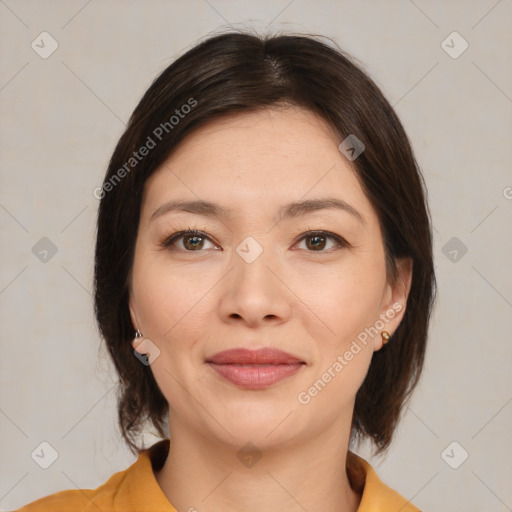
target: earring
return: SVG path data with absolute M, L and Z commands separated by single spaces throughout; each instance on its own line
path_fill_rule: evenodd
M 382 331 L 381 334 L 382 339 L 383 343 L 383 345 L 387 344 L 390 338 L 390 335 L 388 331 Z
M 135 337 L 132 342 L 132 346 L 135 348 L 138 344 L 138 340 L 143 337 L 143 336 L 139 329 L 137 329 L 135 335 Z

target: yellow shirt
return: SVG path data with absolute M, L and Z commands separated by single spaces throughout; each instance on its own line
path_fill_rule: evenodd
M 159 486 L 154 474 L 164 463 L 169 450 L 169 438 L 159 441 L 140 453 L 138 458 L 130 467 L 111 476 L 104 484 L 93 490 L 81 489 L 61 491 L 33 502 L 21 508 L 16 512 L 177 512 L 168 500 Z M 421 512 L 395 491 L 380 481 L 372 467 L 363 459 L 349 451 L 350 462 L 356 469 L 350 473 L 351 479 L 355 484 L 362 496 L 358 512 Z

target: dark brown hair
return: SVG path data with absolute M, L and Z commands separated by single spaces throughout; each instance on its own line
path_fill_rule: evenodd
M 168 404 L 157 385 L 150 368 L 135 358 L 131 343 L 135 333 L 129 313 L 129 278 L 133 262 L 144 183 L 171 154 L 181 140 L 204 124 L 225 115 L 285 105 L 299 106 L 320 115 L 342 140 L 354 133 L 366 149 L 352 163 L 362 187 L 378 214 L 384 239 L 389 280 L 396 279 L 397 258 L 408 257 L 413 261 L 412 282 L 404 318 L 388 344 L 374 354 L 367 376 L 357 394 L 352 425 L 352 441 L 368 438 L 373 441 L 378 453 L 383 453 L 388 447 L 404 406 L 418 380 L 423 366 L 428 327 L 436 286 L 433 266 L 431 226 L 424 183 L 407 136 L 396 114 L 377 86 L 354 60 L 342 50 L 319 40 L 318 36 L 285 34 L 260 36 L 246 31 L 217 34 L 199 43 L 176 60 L 155 79 L 135 109 L 112 155 L 101 191 L 97 225 L 94 286 L 96 319 L 119 376 L 118 417 L 122 435 L 133 453 L 141 451 L 136 441 L 147 420 L 165 437 Z

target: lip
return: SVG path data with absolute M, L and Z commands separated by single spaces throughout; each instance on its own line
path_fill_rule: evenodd
M 244 348 L 239 348 L 222 351 L 207 359 L 206 362 L 210 363 L 226 365 L 227 364 L 248 365 L 269 364 L 271 365 L 304 363 L 305 362 L 293 355 L 278 349 L 268 347 L 264 347 L 256 350 L 251 350 Z
M 221 352 L 206 360 L 207 363 L 218 375 L 236 385 L 251 389 L 259 389 L 267 387 L 296 374 L 306 363 L 295 356 L 277 349 L 265 347 L 257 350 L 241 349 L 234 349 Z
M 234 384 L 243 387 L 251 389 L 261 389 L 272 385 L 284 379 L 294 375 L 305 365 L 302 363 L 261 366 L 253 365 L 243 366 L 228 364 L 221 365 L 212 363 L 208 363 L 211 368 L 220 376 Z

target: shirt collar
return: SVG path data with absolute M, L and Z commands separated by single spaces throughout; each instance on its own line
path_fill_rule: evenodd
M 157 442 L 150 447 L 140 452 L 138 458 L 134 464 L 128 468 L 126 476 L 121 486 L 125 486 L 125 491 L 129 498 L 131 509 L 140 512 L 177 512 L 175 508 L 171 505 L 157 482 L 154 472 L 162 467 L 169 451 L 170 443 L 170 439 L 164 439 Z M 124 494 L 122 489 L 120 489 L 120 495 Z
M 141 451 L 137 460 L 128 470 L 122 485 L 126 485 L 126 490 L 134 510 L 141 512 L 177 512 L 175 508 L 171 505 L 161 489 L 155 477 L 154 471 L 158 471 L 163 465 L 166 459 L 170 445 L 170 439 L 164 439 L 157 442 L 147 449 Z M 349 476 L 354 489 L 362 495 L 357 512 L 419 512 L 419 510 L 397 492 L 386 485 L 381 481 L 372 467 L 368 462 L 349 450 L 348 457 L 350 471 Z

